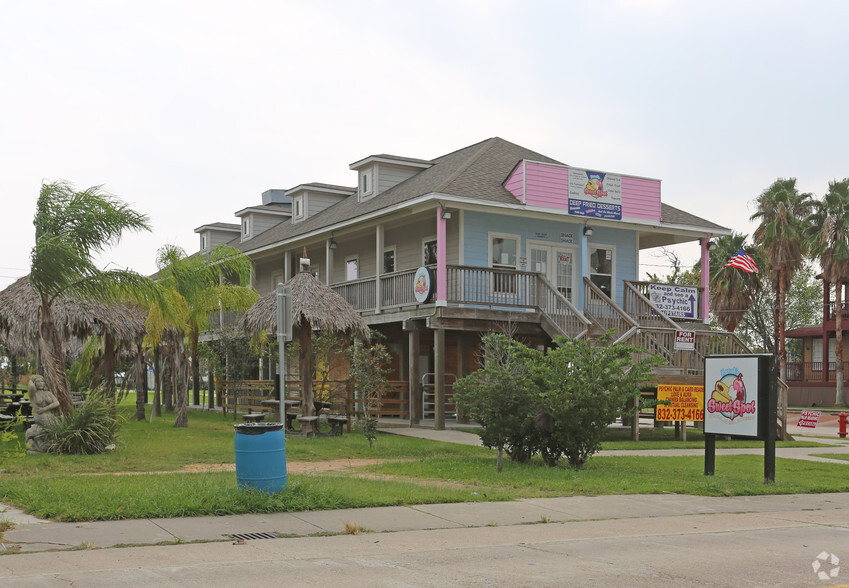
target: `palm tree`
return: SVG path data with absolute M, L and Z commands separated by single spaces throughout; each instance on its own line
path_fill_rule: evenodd
M 732 235 L 722 237 L 716 240 L 717 247 L 711 252 L 710 263 L 710 290 L 711 308 L 720 326 L 732 333 L 743 319 L 761 288 L 759 274 L 748 273 L 734 267 L 725 267 L 726 262 L 743 247 L 747 237 L 745 234 L 733 233 Z M 762 254 L 757 247 L 749 247 L 748 252 L 759 267 L 763 265 Z
M 64 360 L 63 339 L 56 326 L 51 310 L 53 303 L 60 297 L 67 296 L 82 300 L 109 302 L 124 300 L 148 302 L 156 298 L 155 287 L 149 279 L 129 270 L 101 270 L 95 265 L 94 255 L 117 243 L 124 231 L 149 230 L 148 218 L 97 186 L 77 192 L 70 183 L 58 181 L 42 185 L 34 218 L 35 232 L 35 244 L 31 253 L 30 284 L 40 301 L 37 314 L 38 328 L 38 349 L 46 384 L 58 399 L 63 412 L 70 412 L 73 407 L 69 392 Z
M 229 283 L 225 279 L 232 276 L 242 283 L 249 281 L 251 265 L 250 259 L 233 247 L 219 244 L 210 254 L 189 256 L 179 247 L 168 245 L 158 251 L 159 284 L 164 290 L 165 306 L 151 310 L 148 324 L 151 344 L 163 343 L 163 355 L 172 375 L 177 407 L 176 427 L 187 426 L 187 414 L 188 396 L 187 391 L 188 369 L 191 365 L 195 389 L 199 389 L 198 345 L 200 333 L 208 327 L 210 314 L 221 309 L 225 311 L 244 310 L 252 306 L 258 297 L 253 288 Z M 190 354 L 186 356 L 184 341 L 187 337 L 190 345 Z
M 836 375 L 836 404 L 846 405 L 844 390 L 843 349 L 842 325 L 843 305 L 842 295 L 844 286 L 849 280 L 849 177 L 840 181 L 830 181 L 828 191 L 821 201 L 814 201 L 814 211 L 807 220 L 808 226 L 806 234 L 813 254 L 819 258 L 823 272 L 823 279 L 827 282 L 835 285 L 835 304 L 836 336 L 835 353 Z
M 813 199 L 810 193 L 799 193 L 795 178 L 777 180 L 755 200 L 757 209 L 750 219 L 761 221 L 753 236 L 755 242 L 762 246 L 769 258 L 776 297 L 778 336 L 777 350 L 779 355 L 780 377 L 786 380 L 786 352 L 785 339 L 786 317 L 786 297 L 793 274 L 803 263 L 807 245 L 804 235 L 805 224 L 804 220 L 811 214 Z

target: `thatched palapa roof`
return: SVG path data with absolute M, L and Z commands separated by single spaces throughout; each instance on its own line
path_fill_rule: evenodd
M 78 301 L 70 298 L 60 298 L 53 303 L 52 312 L 57 329 L 66 340 L 74 339 L 82 340 L 93 334 L 101 335 L 110 334 L 118 343 L 135 341 L 144 335 L 147 312 L 142 309 L 122 304 L 110 304 Z M 29 276 L 23 276 L 0 293 L 0 338 L 11 353 L 24 355 L 34 351 L 37 344 L 37 318 L 40 301 L 29 283 Z
M 293 326 L 298 327 L 304 318 L 312 327 L 323 331 L 338 332 L 348 332 L 366 337 L 370 335 L 369 327 L 358 313 L 339 295 L 307 271 L 302 271 L 288 281 L 286 285 L 291 286 L 292 296 Z M 244 315 L 241 324 L 245 331 L 251 334 L 267 331 L 276 336 L 277 319 L 276 290 L 260 298 Z

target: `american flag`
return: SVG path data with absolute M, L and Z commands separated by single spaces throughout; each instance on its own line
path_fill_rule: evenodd
M 740 248 L 736 254 L 728 260 L 724 267 L 734 267 L 749 273 L 759 273 L 758 269 L 752 257 L 741 248 Z

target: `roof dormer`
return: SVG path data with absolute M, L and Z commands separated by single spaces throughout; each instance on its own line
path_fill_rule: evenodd
M 358 186 L 357 193 L 359 201 L 364 201 L 372 198 L 417 174 L 424 169 L 430 168 L 434 164 L 429 161 L 382 154 L 383 155 L 374 155 L 350 164 L 349 168 L 358 172 Z
M 354 188 L 316 183 L 300 184 L 284 193 L 291 199 L 292 222 L 297 223 L 317 214 L 358 191 Z
M 200 238 L 200 253 L 208 253 L 218 245 L 228 243 L 240 235 L 240 228 L 238 224 L 226 223 L 211 223 L 196 228 L 194 232 L 198 233 Z
M 248 207 L 236 212 L 235 215 L 241 219 L 241 241 L 245 241 L 254 237 L 292 216 L 292 205 L 286 198 L 282 190 L 270 190 L 263 193 L 263 202 L 269 202 L 258 206 Z M 271 196 L 265 198 L 268 193 L 279 193 L 275 195 L 273 200 Z

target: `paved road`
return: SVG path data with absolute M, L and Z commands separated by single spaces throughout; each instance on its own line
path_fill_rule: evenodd
M 517 509 L 496 526 L 497 512 L 491 526 L 458 526 L 468 505 L 432 505 L 426 514 L 438 513 L 448 528 L 319 537 L 250 540 L 240 544 L 227 542 L 37 553 L 0 557 L 0 586 L 106 586 L 129 585 L 158 586 L 492 586 L 804 586 L 849 585 L 849 494 L 832 495 L 718 498 L 678 496 L 582 497 L 521 501 L 522 517 Z M 824 551 L 845 561 L 844 568 L 824 581 L 816 577 L 811 563 Z M 830 556 L 820 570 L 832 571 Z M 541 523 L 542 515 L 563 522 Z M 521 524 L 520 518 L 535 520 L 536 524 Z M 599 520 L 589 518 L 604 515 L 612 517 Z M 576 521 L 574 510 L 585 519 Z

